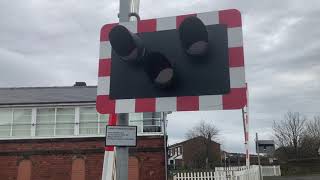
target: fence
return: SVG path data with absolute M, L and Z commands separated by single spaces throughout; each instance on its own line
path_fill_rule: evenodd
M 245 166 L 233 166 L 229 167 L 215 167 L 215 172 L 218 171 L 238 171 L 247 169 L 247 167 Z
M 210 171 L 212 172 L 193 172 L 177 173 L 173 178 L 173 180 L 214 180 L 214 172 Z
M 280 166 L 261 166 L 262 168 L 262 175 L 265 176 L 281 176 L 281 173 Z
M 257 166 L 252 166 L 248 167 L 242 166 L 244 167 L 235 167 L 227 168 L 224 171 L 219 168 L 217 172 L 216 170 L 214 173 L 215 180 L 258 180 L 259 178 L 259 167 Z
M 255 165 L 253 165 L 249 167 L 244 166 L 234 167 L 216 167 L 214 172 L 193 172 L 177 173 L 173 178 L 173 180 L 258 180 L 259 178 L 259 166 Z M 281 176 L 280 166 L 262 166 L 262 176 Z

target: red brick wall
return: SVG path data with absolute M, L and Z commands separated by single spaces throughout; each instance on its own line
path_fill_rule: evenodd
M 42 180 L 46 179 L 51 180 L 71 180 L 71 175 L 72 163 L 73 159 L 78 157 L 85 159 L 85 180 L 101 180 L 102 167 L 104 154 L 104 138 L 74 138 L 72 139 L 55 139 L 33 140 L 14 140 L 0 141 L 0 180 L 17 180 L 17 175 L 19 162 L 24 159 L 30 159 L 32 164 L 31 180 Z M 163 180 L 165 176 L 164 167 L 164 160 L 163 137 L 157 136 L 150 136 L 146 137 L 138 137 L 138 147 L 129 149 L 129 155 L 136 158 L 138 161 L 139 170 L 138 174 L 140 180 Z M 128 163 L 132 166 L 132 161 Z

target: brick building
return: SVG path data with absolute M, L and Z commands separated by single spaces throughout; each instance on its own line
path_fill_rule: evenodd
M 105 126 L 108 120 L 108 115 L 104 115 L 97 113 L 95 108 L 96 90 L 96 86 L 74 86 L 70 87 L 43 87 L 13 88 L 0 88 L 0 180 L 41 180 L 45 179 L 54 180 L 101 180 L 101 175 L 104 155 L 105 131 Z M 137 125 L 138 133 L 137 147 L 129 148 L 129 180 L 148 180 L 150 179 L 161 180 L 165 179 L 164 158 L 164 146 L 162 120 L 164 118 L 162 114 L 154 113 L 136 113 L 129 116 L 129 125 Z
M 208 142 L 206 138 L 200 136 L 195 138 L 194 138 L 175 144 L 169 146 L 168 149 L 168 165 L 175 169 L 183 167 L 192 168 L 199 168 L 205 166 L 205 162 L 207 157 L 207 148 L 208 150 L 208 160 L 211 165 L 215 165 L 215 163 L 220 166 L 221 160 L 220 144 L 216 142 L 210 140 L 210 144 L 211 145 L 207 146 L 207 142 Z

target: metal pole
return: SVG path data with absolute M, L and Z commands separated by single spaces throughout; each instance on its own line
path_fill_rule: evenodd
M 257 151 L 256 149 L 257 153 L 258 159 L 259 172 L 259 176 L 260 180 L 263 180 L 261 167 L 260 158 L 260 154 L 258 144 L 258 133 L 256 133 L 256 147 Z
M 119 180 L 128 180 L 128 159 L 129 161 L 128 147 L 117 147 L 116 150 L 116 179 Z M 130 19 L 129 15 L 131 11 L 132 0 L 120 0 L 119 13 L 119 22 L 128 22 Z M 128 125 L 129 118 L 129 114 L 128 113 L 118 114 L 118 125 Z
M 167 152 L 167 135 L 166 126 L 167 122 L 166 124 L 167 118 L 166 119 L 167 115 L 164 111 L 163 116 L 163 124 L 164 140 L 164 145 L 165 161 L 165 180 L 169 179 L 168 178 L 168 169 L 167 165 L 168 167 Z
M 116 179 L 119 180 L 128 180 L 128 161 L 129 157 L 128 152 L 128 147 L 116 147 Z M 123 114 L 118 114 L 118 121 L 117 125 L 128 125 L 129 115 L 128 113 L 121 113 Z
M 226 171 L 227 164 L 226 166 L 227 156 L 225 152 L 224 154 L 224 159 L 225 169 Z
M 119 180 L 128 180 L 128 161 L 129 157 L 128 152 L 128 147 L 116 147 L 116 179 Z M 131 0 L 120 0 L 119 15 L 119 22 L 125 22 L 129 21 L 129 16 L 130 10 Z M 129 114 L 119 114 L 118 117 L 118 125 L 128 125 Z
M 129 16 L 131 9 L 132 0 L 120 0 L 119 12 L 118 16 L 119 18 L 119 22 L 127 22 L 131 19 L 130 18 Z

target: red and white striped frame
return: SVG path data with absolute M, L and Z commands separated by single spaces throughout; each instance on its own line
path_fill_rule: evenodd
M 177 29 L 182 21 L 189 16 L 196 16 L 202 20 L 205 25 L 223 24 L 227 25 L 229 54 L 230 82 L 231 90 L 230 94 L 218 95 L 190 96 L 172 97 L 164 97 L 137 99 L 125 99 L 113 100 L 109 99 L 110 85 L 111 61 L 111 47 L 108 35 L 111 29 L 119 23 L 117 23 L 104 25 L 101 30 L 100 39 L 100 51 L 98 77 L 98 82 L 96 106 L 98 112 L 103 114 L 122 113 L 147 112 L 189 111 L 210 110 L 218 110 L 241 109 L 247 104 L 244 60 L 241 15 L 239 11 L 234 9 L 229 10 L 226 10 L 211 12 L 170 17 L 120 23 L 134 33 L 141 32 L 151 32 L 174 29 Z

